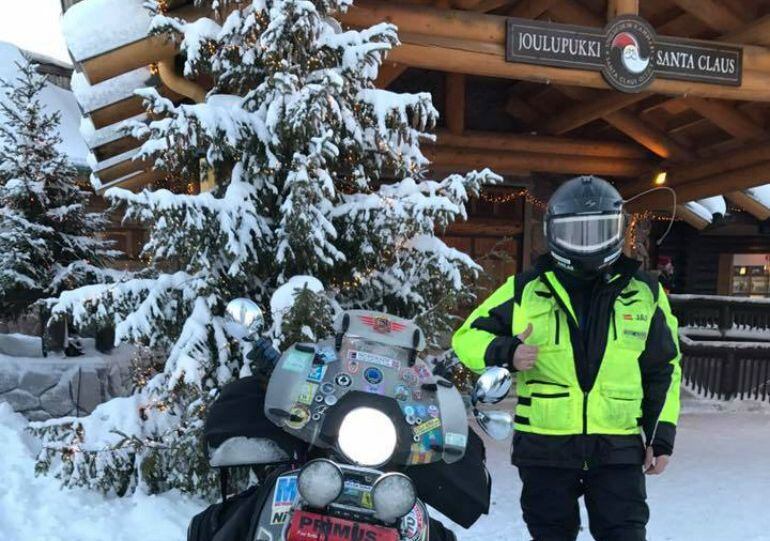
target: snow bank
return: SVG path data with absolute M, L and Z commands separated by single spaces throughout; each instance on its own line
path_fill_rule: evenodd
M 138 40 L 147 35 L 151 18 L 149 11 L 143 6 L 144 0 L 86 0 L 72 6 L 65 14 L 62 21 L 62 29 L 70 52 L 75 61 L 79 62 Z
M 0 404 L 0 480 L 0 539 L 8 541 L 105 541 L 168 541 L 185 539 L 186 528 L 190 518 L 206 506 L 202 501 L 190 498 L 177 492 L 171 492 L 157 496 L 137 494 L 129 498 L 106 498 L 94 492 L 83 490 L 61 490 L 57 480 L 45 477 L 34 477 L 36 442 L 24 432 L 26 422 L 23 417 L 13 412 L 7 404 Z

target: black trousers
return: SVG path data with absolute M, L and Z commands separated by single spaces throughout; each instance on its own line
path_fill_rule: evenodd
M 533 466 L 519 466 L 519 474 L 523 484 L 521 499 L 524 520 L 535 541 L 575 541 L 580 527 L 580 519 L 578 499 L 583 495 L 589 517 L 590 531 L 596 541 L 646 541 L 645 533 L 649 512 L 646 502 L 645 478 L 640 465 L 606 465 L 593 468 L 586 471 L 577 469 Z

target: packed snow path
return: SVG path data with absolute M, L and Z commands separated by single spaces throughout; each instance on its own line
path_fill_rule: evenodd
M 770 483 L 770 415 L 763 413 L 732 413 L 706 411 L 699 413 L 684 413 L 680 421 L 675 452 L 667 471 L 661 476 L 647 477 L 648 502 L 651 510 L 651 519 L 648 528 L 648 541 L 770 541 L 770 514 L 767 510 L 767 496 Z M 508 444 L 487 441 L 487 451 L 493 479 L 493 502 L 490 515 L 479 520 L 470 531 L 458 531 L 461 541 L 529 541 L 519 507 L 520 483 L 516 469 L 510 465 Z M 585 509 L 581 504 L 582 530 L 578 541 L 591 541 Z
M 704 411 L 682 415 L 675 458 L 664 476 L 649 479 L 648 488 L 652 515 L 648 541 L 770 541 L 770 515 L 767 511 L 767 490 L 770 485 L 770 415 L 760 413 Z M 4 404 L 0 405 L 0 540 L 12 541 L 183 541 L 189 518 L 204 506 L 201 502 L 175 493 L 152 497 L 139 495 L 124 499 L 108 499 L 86 491 L 60 491 L 57 481 L 33 476 L 32 442 L 23 433 L 24 421 Z M 507 443 L 488 442 L 488 453 L 494 482 L 492 515 L 482 518 L 471 531 L 457 530 L 461 541 L 529 541 L 518 508 L 519 481 L 514 468 L 509 465 Z M 578 539 L 585 541 L 591 538 L 585 530 Z

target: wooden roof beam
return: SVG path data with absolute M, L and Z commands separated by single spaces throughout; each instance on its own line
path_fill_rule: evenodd
M 770 219 L 770 208 L 765 206 L 753 197 L 747 193 L 742 191 L 736 191 L 724 195 L 728 200 L 749 213 L 761 221 Z
M 725 102 L 695 97 L 688 97 L 686 100 L 687 105 L 701 115 L 735 138 L 746 140 L 757 140 L 764 139 L 767 135 L 763 128 L 754 122 L 749 116 Z
M 607 5 L 607 19 L 611 20 L 616 17 L 622 15 L 639 15 L 639 0 L 608 0 Z
M 557 22 L 594 27 L 600 27 L 605 24 L 606 20 L 575 0 L 558 0 L 549 8 L 548 12 Z
M 547 159 L 547 155 L 554 154 L 640 160 L 649 158 L 649 154 L 642 148 L 636 145 L 618 142 L 571 138 L 534 135 L 506 134 L 494 132 L 467 131 L 462 135 L 456 135 L 446 130 L 438 131 L 437 145 L 445 147 L 470 148 L 484 150 L 507 152 L 523 152 L 544 154 L 543 159 Z
M 103 184 L 96 189 L 96 194 L 103 195 L 105 191 L 113 187 L 119 187 L 135 191 L 142 189 L 163 178 L 163 173 L 155 170 L 137 170 L 126 175 Z
M 600 73 L 562 68 L 505 62 L 505 18 L 501 16 L 449 9 L 444 10 L 419 6 L 361 0 L 341 18 L 345 24 L 355 27 L 365 27 L 385 20 L 392 22 L 400 28 L 401 45 L 389 53 L 390 61 L 421 68 L 478 75 L 608 89 L 607 85 Z M 736 87 L 656 78 L 648 91 L 661 93 L 759 101 L 770 101 L 767 89 L 770 84 L 770 71 L 752 70 L 751 55 L 746 54 L 742 86 Z M 770 65 L 770 50 L 761 49 L 755 58 L 765 57 Z M 555 6 L 567 1 L 569 6 L 579 5 L 570 0 L 561 0 Z
M 677 205 L 676 210 L 676 216 L 698 230 L 703 230 L 711 223 L 684 205 Z
M 770 46 L 770 15 L 766 15 L 720 37 L 719 40 L 722 41 L 737 43 L 747 43 L 764 46 Z
M 660 157 L 677 161 L 688 161 L 695 159 L 695 154 L 680 144 L 668 135 L 630 113 L 623 111 L 616 111 L 602 117 L 606 122 L 647 148 Z
M 660 157 L 677 161 L 687 161 L 695 158 L 695 154 L 663 132 L 628 112 L 620 110 L 616 110 L 602 114 L 601 118 L 606 122 Z M 594 98 L 595 93 L 581 88 L 565 87 L 560 87 L 559 90 L 573 99 L 584 101 L 588 101 Z
M 441 170 L 469 171 L 474 169 L 478 170 L 488 167 L 500 174 L 516 174 L 534 172 L 543 172 L 569 174 L 594 174 L 623 177 L 637 177 L 645 172 L 651 171 L 652 165 L 647 160 L 618 158 L 610 159 L 599 156 L 579 156 L 563 154 L 548 154 L 528 152 L 502 152 L 495 150 L 439 146 L 424 148 L 426 156 Z
M 748 21 L 742 18 L 739 13 L 731 9 L 723 2 L 719 0 L 673 0 L 673 2 L 683 10 L 689 13 L 711 28 L 723 33 L 734 31 L 745 25 Z
M 678 203 L 686 202 L 743 190 L 760 185 L 766 184 L 770 179 L 770 161 L 764 161 L 756 164 L 693 180 L 676 186 L 677 199 Z M 669 208 L 671 204 L 671 195 L 660 190 L 639 198 L 629 205 L 629 210 L 648 209 L 662 209 Z M 621 193 L 626 197 L 639 193 L 628 187 L 632 185 L 620 185 Z
M 680 185 L 698 181 L 705 178 L 713 178 L 733 170 L 750 167 L 763 162 L 770 162 L 770 143 L 764 142 L 742 148 L 727 155 L 720 155 L 715 157 L 677 166 L 668 170 L 667 185 L 678 190 Z M 633 194 L 638 193 L 652 186 L 652 177 L 643 177 L 635 181 L 624 184 L 623 189 L 624 193 Z M 766 182 L 762 179 L 753 185 L 760 185 Z
M 522 122 L 530 128 L 534 128 L 540 124 L 542 120 L 540 113 L 535 110 L 528 102 L 516 95 L 512 94 L 507 97 L 504 111 L 518 121 Z
M 583 101 L 560 112 L 548 120 L 542 127 L 544 132 L 557 135 L 563 134 L 587 124 L 642 100 L 650 95 L 643 93 L 632 94 L 613 92 L 602 96 Z
M 484 218 L 474 217 L 469 221 L 456 221 L 449 225 L 445 233 L 449 235 L 480 235 L 478 234 L 500 237 L 513 237 L 521 234 L 523 230 L 523 225 L 513 222 L 509 219 L 495 218 Z
M 415 67 L 433 70 L 463 73 L 473 75 L 524 80 L 545 83 L 586 87 L 607 90 L 608 86 L 600 73 L 519 63 L 506 62 L 502 45 L 499 50 L 491 51 L 489 45 L 472 42 L 401 33 L 402 45 L 389 52 L 389 60 Z M 652 92 L 675 95 L 692 95 L 717 98 L 770 102 L 770 93 L 766 92 L 770 84 L 770 73 L 745 71 L 741 87 L 722 86 L 700 83 L 660 79 L 656 79 L 648 89 Z
M 539 17 L 549 9 L 558 0 L 519 0 L 515 5 L 506 12 L 506 16 L 531 19 L 535 19 Z
M 408 66 L 391 62 L 386 60 L 379 68 L 377 79 L 375 81 L 375 86 L 378 88 L 386 88 L 402 74 L 408 69 Z
M 466 9 L 474 11 L 483 12 L 481 13 L 492 11 L 507 5 L 511 3 L 511 0 L 473 0 L 472 6 Z

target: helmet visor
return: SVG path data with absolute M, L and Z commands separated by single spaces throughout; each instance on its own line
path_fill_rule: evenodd
M 623 234 L 623 217 L 621 213 L 585 215 L 552 218 L 549 228 L 552 241 L 572 253 L 591 253 L 600 251 L 619 242 Z

